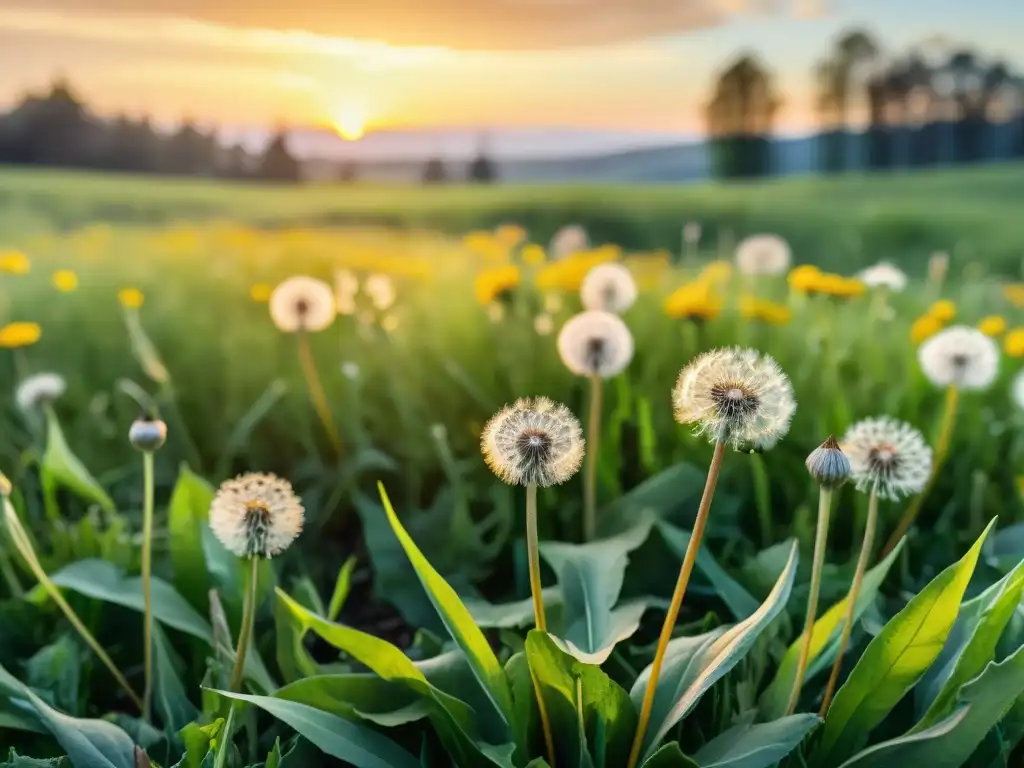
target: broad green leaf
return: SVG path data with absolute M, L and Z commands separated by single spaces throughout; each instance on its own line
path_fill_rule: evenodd
M 351 556 L 342 566 L 338 574 L 327 612 L 327 617 L 331 622 L 336 620 L 349 594 L 351 586 L 351 577 L 357 563 L 356 556 Z
M 54 643 L 44 646 L 25 662 L 25 676 L 27 685 L 37 691 L 49 693 L 49 704 L 75 714 L 79 705 L 79 687 L 82 668 L 82 652 L 71 635 L 66 634 L 60 636 Z
M 532 597 L 517 601 L 507 603 L 493 604 L 478 598 L 462 597 L 463 603 L 470 612 L 477 625 L 483 628 L 496 628 L 507 629 L 518 628 L 533 624 L 535 618 Z M 549 625 L 561 623 L 564 603 L 561 589 L 557 585 L 542 589 L 542 598 Z
M 153 628 L 154 660 L 153 703 L 165 731 L 179 731 L 196 718 L 198 711 L 190 701 L 178 671 L 179 664 L 175 656 L 174 651 L 160 623 L 154 623 Z
M 476 624 L 456 593 L 427 561 L 403 527 L 392 507 L 382 484 L 377 484 L 389 522 L 414 568 L 424 588 L 453 639 L 464 651 L 479 681 L 506 724 L 510 726 L 513 708 L 509 684 L 502 668 L 482 631 Z
M 594 764 L 613 766 L 625 765 L 637 723 L 637 714 L 626 691 L 608 677 L 599 667 L 583 663 L 562 651 L 547 633 L 531 629 L 526 640 L 526 653 L 528 664 L 542 693 L 555 737 L 557 764 L 579 766 L 585 758 L 580 745 L 592 744 Z M 583 712 L 584 732 L 579 732 L 579 709 Z
M 683 753 L 677 742 L 673 742 L 663 746 L 655 752 L 641 764 L 641 768 L 699 768 L 698 763 Z
M 607 536 L 622 532 L 634 526 L 636 521 L 645 512 L 653 513 L 658 519 L 670 519 L 677 510 L 689 508 L 693 497 L 700 494 L 706 480 L 704 471 L 690 463 L 681 463 L 663 470 L 646 480 L 601 509 L 597 515 L 599 536 Z
M 106 511 L 112 513 L 116 510 L 111 498 L 71 450 L 67 443 L 56 415 L 48 408 L 46 413 L 47 417 L 47 442 L 41 465 L 41 471 L 44 484 L 56 484 L 67 488 L 83 499 L 97 504 Z
M 832 765 L 848 758 L 866 743 L 871 732 L 918 681 L 939 654 L 956 618 L 960 603 L 973 573 L 985 538 L 994 524 L 994 519 L 963 558 L 939 574 L 895 616 L 869 644 L 845 683 L 838 691 L 826 716 L 822 738 L 814 755 L 818 765 Z
M 307 629 L 303 622 L 294 616 L 283 601 L 277 599 L 274 606 L 274 614 L 276 638 L 276 656 L 277 662 L 286 682 L 290 682 L 320 675 L 320 667 L 306 649 L 304 639 Z
M 726 731 L 705 745 L 692 756 L 700 768 L 769 768 L 776 765 L 799 745 L 809 733 L 821 723 L 820 718 L 812 714 L 797 714 L 761 724 L 740 724 Z
M 638 629 L 641 616 L 646 606 L 642 604 L 614 620 L 612 612 L 621 591 L 630 552 L 642 545 L 649 535 L 654 521 L 646 515 L 641 522 L 626 532 L 610 538 L 579 545 L 545 541 L 540 546 L 540 553 L 557 575 L 564 602 L 566 628 L 560 639 L 565 641 L 563 648 L 581 661 L 599 665 L 607 659 L 617 643 L 629 637 Z
M 197 723 L 190 723 L 178 732 L 186 751 L 179 761 L 171 768 L 205 768 L 204 762 L 208 757 L 212 757 L 217 737 L 221 732 L 225 724 L 224 718 L 218 718 L 213 723 L 201 726 Z
M 296 681 L 275 692 L 274 697 L 307 705 L 349 720 L 364 720 L 386 727 L 394 727 L 418 720 L 428 715 L 427 702 L 409 687 L 387 681 L 375 674 L 365 673 L 352 673 L 335 675 L 321 675 Z
M 16 698 L 11 702 L 16 706 L 22 706 L 26 712 L 35 716 L 41 724 L 68 755 L 75 768 L 135 768 L 134 744 L 125 732 L 112 723 L 102 720 L 73 718 L 53 709 L 41 699 L 29 688 L 21 683 L 0 666 L 0 687 L 9 691 Z
M 292 728 L 328 755 L 345 761 L 358 768 L 420 768 L 419 760 L 388 738 L 367 727 L 318 710 L 310 706 L 277 698 L 219 691 L 220 695 L 250 703 L 266 711 Z
M 831 665 L 837 653 L 847 606 L 847 598 L 845 597 L 830 608 L 815 621 L 811 641 L 806 679 L 810 679 L 820 671 Z M 764 720 L 775 720 L 785 715 L 789 696 L 795 681 L 802 641 L 802 634 L 789 646 L 771 683 L 759 700 L 759 708 Z M 875 602 L 879 590 L 893 563 L 903 548 L 905 538 L 901 540 L 885 559 L 864 574 L 861 590 L 855 603 L 854 621 L 858 621 L 867 608 Z
M 923 730 L 939 722 L 955 710 L 958 693 L 964 684 L 978 676 L 989 662 L 995 660 L 997 644 L 1003 631 L 1019 605 L 1024 587 L 1024 560 L 1015 569 L 981 595 L 963 604 L 942 653 L 933 665 L 931 670 L 940 669 L 932 684 L 938 687 L 938 692 L 921 720 L 911 729 L 911 733 Z M 945 664 L 941 663 L 947 650 L 952 651 Z M 962 642 L 954 642 L 954 633 L 963 638 Z
M 1017 523 L 1000 529 L 993 535 L 990 546 L 986 546 L 985 559 L 995 567 L 1007 572 L 1015 568 L 1024 558 L 1024 523 Z
M 173 491 L 168 508 L 168 544 L 173 571 L 173 583 L 177 590 L 199 611 L 205 614 L 209 610 L 208 591 L 211 584 L 202 542 L 203 527 L 207 525 L 209 508 L 215 493 L 213 487 L 183 464 Z
M 930 768 L 959 768 L 966 765 L 973 752 L 1013 703 L 1024 691 L 1024 647 L 1001 663 L 990 663 L 981 675 L 968 683 L 961 689 L 958 706 L 951 715 L 928 728 L 868 748 L 843 764 L 843 768 L 906 768 L 910 766 L 926 766 Z
M 645 736 L 644 753 L 649 758 L 668 733 L 693 707 L 705 692 L 740 661 L 766 627 L 783 609 L 791 592 L 797 564 L 797 543 L 793 540 L 786 566 L 765 602 L 751 616 L 727 629 L 722 628 L 697 638 L 683 637 L 669 642 L 653 703 L 651 720 Z M 651 674 L 649 665 L 640 675 L 629 694 L 639 712 Z
M 694 565 L 707 579 L 737 620 L 745 619 L 756 611 L 758 607 L 757 600 L 722 568 L 706 546 L 702 546 L 698 551 Z M 656 526 L 669 548 L 680 558 L 684 556 L 690 540 L 690 533 L 665 522 L 659 522 Z

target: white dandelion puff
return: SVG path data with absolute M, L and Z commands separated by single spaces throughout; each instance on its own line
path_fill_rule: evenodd
M 340 307 L 345 301 L 354 303 L 355 296 L 358 294 L 360 285 L 357 275 L 348 269 L 336 269 L 334 272 L 334 284 L 336 300 Z
M 630 270 L 624 265 L 616 263 L 603 263 L 592 268 L 587 274 L 582 282 L 580 294 L 583 307 L 588 310 L 601 310 L 621 314 L 635 303 L 638 293 L 637 285 Z
M 582 312 L 569 319 L 563 326 L 558 336 L 557 343 L 558 352 L 565 366 L 576 375 L 609 378 L 621 373 L 631 361 L 634 353 L 634 342 L 632 334 L 626 324 L 618 315 L 608 312 L 595 310 Z
M 361 370 L 359 364 L 353 361 L 344 361 L 341 366 L 341 371 L 344 376 L 351 381 L 356 381 L 360 378 Z
M 553 237 L 548 248 L 548 252 L 552 260 L 559 260 L 564 259 L 576 253 L 587 250 L 589 246 L 589 237 L 586 231 L 582 226 L 573 224 L 562 227 Z
M 303 529 L 304 511 L 301 501 L 287 481 L 267 473 L 249 473 L 224 482 L 218 490 L 211 504 L 209 515 L 211 529 L 226 548 L 238 557 L 257 557 L 270 558 L 280 554 L 289 547 Z
M 394 283 L 388 275 L 384 274 L 373 274 L 368 277 L 364 283 L 364 292 L 369 295 L 375 308 L 381 311 L 385 311 L 393 305 L 396 299 L 397 295 Z
M 39 373 L 26 378 L 19 383 L 15 392 L 15 401 L 18 408 L 25 412 L 34 411 L 59 399 L 67 389 L 66 379 L 57 373 Z
M 905 273 L 897 267 L 888 262 L 879 262 L 879 263 L 863 270 L 858 275 L 859 280 L 870 288 L 883 288 L 894 293 L 902 292 L 906 287 L 908 279 Z
M 481 449 L 487 465 L 502 481 L 514 485 L 535 485 L 543 487 L 563 483 L 578 471 L 584 454 L 585 443 L 579 421 L 567 407 L 543 397 L 521 399 L 504 408 L 489 420 L 481 434 Z
M 683 237 L 685 242 L 691 246 L 695 245 L 700 241 L 702 234 L 702 225 L 698 222 L 693 221 L 687 223 L 683 229 Z
M 735 254 L 735 262 L 740 272 L 746 275 L 776 275 L 786 272 L 791 262 L 791 251 L 787 241 L 775 235 L 766 234 L 752 236 L 745 239 L 738 245 Z
M 697 425 L 697 434 L 706 434 L 713 442 L 726 441 L 738 449 L 750 446 L 760 449 L 772 448 L 788 431 L 796 406 L 791 383 L 774 359 L 755 350 L 735 347 L 709 351 L 694 359 L 680 373 L 673 391 L 674 416 L 679 423 Z
M 1000 354 L 995 342 L 979 330 L 966 326 L 954 326 L 933 335 L 918 348 L 918 360 L 924 374 L 936 386 L 945 388 L 951 386 L 966 390 L 984 390 L 991 386 L 998 374 Z
M 893 500 L 921 492 L 927 484 L 932 468 L 932 451 L 919 431 L 910 425 L 887 416 L 863 419 L 850 427 L 839 444 L 851 463 L 852 477 L 858 490 L 868 491 L 877 483 L 879 496 Z
M 306 276 L 296 276 L 286 280 L 277 286 L 272 293 L 269 302 L 269 308 L 272 320 L 278 329 L 288 333 L 321 331 L 330 326 L 336 316 L 336 308 L 334 292 L 328 284 L 320 280 Z

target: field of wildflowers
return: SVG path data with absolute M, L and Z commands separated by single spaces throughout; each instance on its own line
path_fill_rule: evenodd
M 0 493 L 0 747 L 0 765 L 138 766 L 354 765 L 359 766 L 811 766 L 881 766 L 920 760 L 947 767 L 1019 765 L 1024 728 L 1024 539 L 1018 484 L 1024 405 L 1024 286 L 983 241 L 955 242 L 910 260 L 894 249 L 877 262 L 856 245 L 856 269 L 782 236 L 678 217 L 674 246 L 636 251 L 568 222 L 552 236 L 517 223 L 453 232 L 379 226 L 267 227 L 229 223 L 23 227 L 0 244 Z

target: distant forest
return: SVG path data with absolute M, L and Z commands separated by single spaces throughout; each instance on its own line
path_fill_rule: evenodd
M 814 68 L 819 131 L 814 138 L 813 170 L 823 173 L 870 170 L 879 171 L 1024 158 L 1024 75 L 967 49 L 928 54 L 920 49 L 896 54 L 884 51 L 869 33 L 856 29 L 840 36 L 829 55 Z M 172 133 L 160 133 L 148 119 L 105 119 L 94 114 L 65 81 L 59 81 L 45 94 L 29 94 L 9 112 L 0 114 L 0 163 L 298 183 L 304 177 L 302 163 L 289 152 L 287 130 L 279 131 L 261 154 L 252 154 L 241 146 L 225 147 L 214 133 L 201 130 L 188 120 Z M 717 178 L 751 178 L 789 173 L 784 143 L 774 137 L 775 119 L 782 102 L 769 68 L 754 54 L 742 53 L 718 75 L 705 108 L 707 173 Z M 484 183 L 497 180 L 501 168 L 482 151 L 456 179 L 452 165 L 440 157 L 427 158 L 420 172 L 421 183 L 436 184 L 462 180 Z M 336 175 L 338 181 L 352 181 L 360 177 L 359 164 L 345 163 Z

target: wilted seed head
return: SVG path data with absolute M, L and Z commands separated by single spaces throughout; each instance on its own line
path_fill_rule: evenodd
M 631 272 L 626 266 L 616 263 L 602 263 L 589 270 L 582 283 L 580 293 L 582 306 L 588 310 L 601 310 L 620 314 L 633 305 L 637 298 L 638 292 L 637 286 Z
M 57 373 L 40 373 L 28 377 L 20 382 L 15 392 L 15 401 L 20 410 L 27 412 L 32 411 L 52 403 L 61 397 L 66 390 L 66 380 Z
M 155 417 L 144 415 L 132 423 L 129 432 L 129 439 L 133 447 L 140 451 L 150 453 L 157 451 L 165 444 L 167 433 L 167 426 L 165 422 Z
M 320 280 L 305 276 L 297 276 L 288 279 L 277 286 L 272 293 L 269 302 L 269 309 L 272 320 L 279 330 L 289 333 L 304 332 L 317 332 L 325 329 L 334 321 L 337 311 L 334 293 L 330 285 Z
M 921 492 L 927 483 L 932 467 L 932 451 L 919 431 L 910 425 L 887 416 L 861 420 L 851 427 L 841 441 L 842 449 L 849 458 L 853 478 L 859 491 L 866 491 L 877 484 L 880 497 L 896 500 L 901 497 Z
M 634 341 L 630 330 L 619 316 L 607 311 L 594 310 L 582 312 L 572 317 L 563 326 L 556 341 L 560 357 L 568 369 L 578 376 L 597 376 L 603 378 L 610 378 L 623 371 L 632 359 L 634 351 Z
M 833 489 L 840 487 L 848 480 L 852 473 L 851 463 L 842 451 L 834 436 L 830 435 L 824 443 L 809 454 L 805 462 L 808 471 L 814 479 L 822 488 Z
M 966 326 L 954 326 L 936 334 L 923 343 L 918 350 L 919 363 L 926 377 L 934 384 L 941 387 L 955 386 L 960 389 L 973 390 L 987 389 L 994 381 L 998 373 L 1000 354 L 995 342 L 979 330 Z
M 527 485 L 548 486 L 562 483 L 574 475 L 580 466 L 584 452 L 584 440 L 580 423 L 568 408 L 543 397 L 520 399 L 510 406 L 506 406 L 487 423 L 481 435 L 481 449 L 487 464 L 500 479 L 512 485 Z
M 773 447 L 788 431 L 796 405 L 789 379 L 773 359 L 754 350 L 735 347 L 709 351 L 697 357 L 681 371 L 672 395 L 676 420 L 681 424 L 697 424 L 697 434 L 707 434 L 714 443 L 724 439 L 738 449 L 748 446 L 763 450 Z
M 217 491 L 210 509 L 210 524 L 214 533 L 227 549 L 239 557 L 257 557 L 270 558 L 279 554 L 288 548 L 302 530 L 304 511 L 301 501 L 288 482 L 272 474 L 249 473 L 224 482 Z

